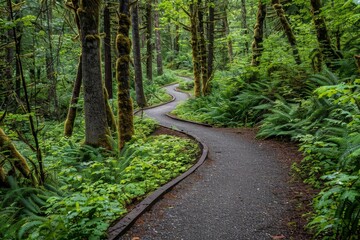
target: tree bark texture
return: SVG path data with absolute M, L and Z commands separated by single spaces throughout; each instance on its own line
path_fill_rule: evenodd
M 104 26 L 104 31 L 105 35 L 104 40 L 104 48 L 105 78 L 105 87 L 107 91 L 108 95 L 108 99 L 112 99 L 113 97 L 112 76 L 112 66 L 111 45 L 111 27 L 110 12 L 109 8 L 107 4 L 106 3 L 103 10 Z
M 278 16 L 280 21 L 288 40 L 289 44 L 291 45 L 293 54 L 296 64 L 300 65 L 301 64 L 301 60 L 299 54 L 299 52 L 297 46 L 296 39 L 289 22 L 288 21 L 285 15 L 285 13 L 282 4 L 280 4 L 280 0 L 272 0 L 272 5 Z
M 147 0 L 146 7 L 145 12 L 146 10 L 146 75 L 148 80 L 151 81 L 152 81 L 152 61 L 153 57 L 152 50 L 152 28 L 153 30 L 152 23 L 152 5 L 151 0 Z
M 260 58 L 262 54 L 263 48 L 263 34 L 264 22 L 266 15 L 266 4 L 262 3 L 262 0 L 259 0 L 258 4 L 258 8 L 256 21 L 254 29 L 254 39 L 252 45 L 252 60 L 251 65 L 254 66 L 258 66 L 260 63 Z
M 85 144 L 86 144 L 96 147 L 104 147 L 110 150 L 111 146 L 107 138 L 107 120 L 106 115 L 105 100 L 103 92 L 103 88 L 101 72 L 100 47 L 100 38 L 98 30 L 99 22 L 100 0 L 81 0 L 79 9 L 77 11 L 80 22 L 80 31 L 82 47 L 82 71 L 84 95 L 85 123 Z
M 205 40 L 204 21 L 204 14 L 202 0 L 198 0 L 198 14 L 198 45 L 199 59 L 201 68 L 202 88 L 202 94 L 205 95 L 208 93 L 207 86 L 208 86 L 207 81 L 208 83 L 207 64 L 207 53 Z
M 324 17 L 322 16 L 321 15 L 321 1 L 319 0 L 310 0 L 311 4 L 311 11 L 317 35 L 318 44 L 319 44 L 320 51 L 326 64 L 329 68 L 334 69 L 334 61 L 335 61 L 341 58 L 340 56 L 333 47 L 331 43 L 331 40 L 328 33 Z
M 180 46 L 179 42 L 180 38 L 180 29 L 179 24 L 175 24 L 175 31 L 174 46 L 174 51 L 177 57 L 178 53 L 179 55 L 180 50 Z
M 138 7 L 138 3 L 137 1 L 132 4 L 131 10 L 132 26 L 132 41 L 133 49 L 134 67 L 135 83 L 136 101 L 139 107 L 142 108 L 146 106 L 146 100 L 143 88 L 143 82 L 142 71 L 140 42 L 139 29 L 139 22 Z
M 112 132 L 116 132 L 117 130 L 117 126 L 115 117 L 109 102 L 109 98 L 108 95 L 107 90 L 104 86 L 103 91 L 104 91 L 105 105 L 106 110 L 107 124 Z
M 1 155 L 5 156 L 6 160 L 10 163 L 11 167 L 16 169 L 21 173 L 23 177 L 30 179 L 31 177 L 31 172 L 26 160 L 18 151 L 10 139 L 0 127 L 0 151 Z M 1 161 L 0 164 L 0 183 L 4 184 L 6 181 L 7 174 L 4 169 L 4 163 L 6 162 Z
M 247 36 L 249 31 L 248 30 L 247 17 L 247 13 L 246 4 L 245 0 L 241 0 L 241 17 L 242 21 L 241 26 L 242 24 L 243 33 L 246 37 Z M 245 44 L 245 54 L 247 55 L 249 51 L 249 43 L 246 39 Z
M 128 0 L 120 0 L 119 15 L 119 21 L 118 32 L 116 40 L 116 46 L 118 54 L 118 58 L 116 64 L 116 68 L 118 87 L 118 127 L 119 149 L 122 149 L 127 141 L 129 141 L 134 133 L 133 120 L 133 111 L 132 100 L 130 96 L 130 73 L 129 68 L 130 60 L 131 42 L 129 36 L 130 25 L 129 2 Z
M 47 78 L 49 82 L 48 97 L 49 104 L 48 109 L 50 116 L 54 114 L 57 119 L 58 117 L 58 110 L 59 106 L 57 96 L 57 80 L 55 75 L 54 56 L 53 52 L 52 35 L 52 20 L 53 16 L 52 9 L 52 3 L 47 0 L 45 0 L 44 5 L 45 3 L 46 13 L 45 11 L 47 37 L 48 45 L 46 49 L 46 72 Z
M 227 14 L 227 8 L 225 8 L 224 11 L 224 15 L 223 22 L 225 33 L 227 40 L 228 57 L 230 62 L 234 61 L 233 60 L 233 49 L 232 40 L 230 36 L 230 31 L 228 19 Z
M 67 138 L 68 137 L 72 136 L 74 124 L 76 116 L 77 106 L 81 88 L 82 82 L 82 56 L 80 55 L 77 73 L 74 85 L 71 99 L 70 104 L 65 122 L 64 127 L 64 134 Z
M 192 58 L 193 65 L 194 79 L 194 96 L 197 97 L 201 96 L 201 70 L 200 57 L 198 51 L 198 30 L 197 5 L 193 3 L 190 4 L 190 9 L 191 35 Z
M 160 28 L 159 15 L 159 11 L 156 9 L 154 13 L 154 17 L 155 33 L 155 41 L 156 55 L 157 71 L 157 75 L 159 76 L 163 75 L 163 63 L 162 58 L 161 39 Z M 158 5 L 158 0 L 155 0 L 156 6 Z
M 209 2 L 209 13 L 208 38 L 208 44 L 207 69 L 207 79 L 208 79 L 206 87 L 206 92 L 207 94 L 210 90 L 210 84 L 209 84 L 213 76 L 214 69 L 213 64 L 214 66 L 214 43 L 215 35 L 214 37 L 215 31 L 215 13 L 214 2 L 215 1 L 211 0 Z

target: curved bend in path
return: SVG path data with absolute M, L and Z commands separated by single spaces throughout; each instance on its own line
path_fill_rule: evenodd
M 183 130 L 200 138 L 209 148 L 209 155 L 204 164 L 194 173 L 180 183 L 167 194 L 139 219 L 121 239 L 132 239 L 137 236 L 142 240 L 158 239 L 213 240 L 271 239 L 275 235 L 287 235 L 283 216 L 290 207 L 282 190 L 288 188 L 286 181 L 287 172 L 276 159 L 275 153 L 260 147 L 259 144 L 230 129 L 211 128 L 174 120 L 166 116 L 179 102 L 186 99 L 187 95 L 174 90 L 176 84 L 166 87 L 168 92 L 176 97 L 176 101 L 153 109 L 146 110 L 147 115 L 156 119 L 163 125 Z

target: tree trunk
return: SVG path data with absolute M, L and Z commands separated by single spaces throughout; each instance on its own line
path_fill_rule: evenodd
M 107 120 L 107 124 L 109 127 L 111 131 L 115 133 L 117 131 L 117 127 L 115 117 L 111 107 L 109 103 L 109 99 L 107 91 L 105 87 L 103 89 L 105 101 L 106 114 Z
M 147 51 L 146 58 L 146 75 L 148 80 L 151 81 L 152 81 L 152 58 L 153 60 L 152 51 L 152 4 L 151 0 L 147 0 L 146 7 L 146 53 Z
M 224 13 L 224 17 L 223 22 L 225 33 L 227 40 L 228 57 L 230 62 L 234 61 L 233 60 L 233 51 L 232 40 L 230 34 L 230 30 L 228 20 L 227 14 L 227 10 L 225 7 Z
M 81 88 L 82 82 L 82 56 L 80 55 L 77 72 L 77 74 L 73 89 L 72 96 L 71 100 L 64 126 L 64 134 L 67 138 L 68 137 L 72 136 L 74 124 L 76 116 L 77 106 Z
M 11 166 L 18 170 L 22 175 L 24 177 L 30 179 L 31 177 L 31 172 L 26 160 L 18 151 L 10 139 L 0 127 L 0 153 L 6 157 L 6 160 L 8 160 Z M 5 183 L 5 179 L 7 175 L 4 170 L 3 167 L 4 162 L 0 162 L 0 171 L 1 171 L 0 175 L 1 177 L 0 182 L 1 182 Z
M 84 96 L 85 122 L 85 144 L 86 144 L 96 147 L 104 147 L 110 150 L 111 146 L 107 138 L 107 122 L 105 100 L 103 92 L 103 88 L 101 72 L 100 47 L 100 38 L 98 29 L 99 23 L 100 0 L 94 0 L 90 1 L 81 1 L 79 9 L 77 11 L 80 22 L 82 50 L 82 69 Z
M 259 0 L 258 4 L 258 8 L 256 21 L 254 29 L 254 39 L 252 45 L 252 60 L 251 65 L 254 66 L 258 66 L 260 63 L 260 58 L 262 54 L 263 48 L 263 28 L 264 22 L 266 15 L 266 4 L 262 3 L 262 0 Z
M 356 65 L 357 65 L 358 71 L 360 74 L 360 55 L 355 55 L 354 57 Z
M 176 56 L 179 54 L 180 50 L 180 46 L 179 42 L 180 38 L 180 28 L 178 24 L 175 24 L 175 30 L 176 34 L 175 32 L 174 45 L 174 49 Z
M 104 7 L 103 13 L 104 21 L 104 31 L 105 35 L 104 40 L 104 48 L 105 78 L 105 87 L 107 91 L 108 96 L 109 100 L 113 98 L 112 77 L 112 66 L 111 45 L 111 30 L 110 11 L 107 2 Z
M 311 11 L 317 35 L 318 44 L 319 44 L 320 51 L 326 64 L 329 68 L 334 69 L 335 67 L 333 62 L 341 58 L 340 56 L 332 46 L 330 37 L 329 37 L 324 17 L 321 14 L 321 1 L 319 0 L 310 0 L 311 4 Z
M 248 34 L 248 30 L 247 19 L 247 15 L 246 4 L 245 0 L 241 0 L 241 10 L 242 14 L 241 15 L 242 22 L 241 23 L 243 31 L 243 33 L 246 37 Z M 245 54 L 247 55 L 249 52 L 249 43 L 246 39 L 245 44 Z
M 215 18 L 215 13 L 214 2 L 215 1 L 211 0 L 209 2 L 209 14 L 208 41 L 208 52 L 207 65 L 208 63 L 207 72 L 208 76 L 207 77 L 208 81 L 207 82 L 206 88 L 206 92 L 210 92 L 210 82 L 213 77 L 213 73 L 214 71 L 213 67 L 214 63 L 214 46 Z
M 157 71 L 157 75 L 159 76 L 163 75 L 163 69 L 161 43 L 160 27 L 159 20 L 159 11 L 157 10 L 155 10 L 154 15 L 155 33 L 155 39 L 156 53 Z M 155 0 L 155 4 L 158 5 L 158 0 Z
M 52 19 L 53 15 L 52 10 L 52 4 L 47 1 L 49 0 L 45 0 L 46 15 L 46 19 L 47 27 L 46 26 L 47 34 L 48 46 L 46 49 L 46 74 L 50 85 L 49 86 L 48 94 L 49 108 L 48 108 L 50 115 L 55 114 L 55 117 L 58 118 L 58 108 L 59 110 L 57 95 L 57 89 L 56 91 L 57 84 L 57 80 L 55 75 L 55 71 L 53 55 L 52 33 Z M 52 103 L 53 105 L 53 111 L 52 108 Z
M 129 33 L 131 22 L 130 23 L 129 4 L 129 0 L 119 0 L 120 5 L 119 8 L 119 23 L 118 32 L 116 40 L 116 45 L 118 54 L 118 58 L 116 63 L 116 67 L 118 86 L 118 128 L 119 148 L 120 150 L 124 147 L 125 143 L 130 140 L 134 132 L 133 121 L 133 112 L 132 101 L 130 95 L 130 82 L 129 84 L 130 76 L 129 66 L 130 60 L 131 42 L 129 38 Z
M 132 5 L 131 9 L 132 25 L 132 39 L 133 49 L 134 67 L 135 83 L 136 101 L 139 107 L 142 108 L 146 106 L 146 99 L 144 94 L 143 85 L 142 71 L 141 60 L 140 37 L 139 36 L 139 26 L 138 7 L 138 3 L 136 0 Z
M 288 21 L 285 15 L 282 4 L 280 4 L 280 0 L 272 0 L 272 5 L 276 12 L 278 16 L 285 33 L 290 44 L 292 48 L 294 58 L 296 63 L 299 65 L 301 64 L 301 60 L 299 54 L 298 47 L 297 49 L 296 39 L 289 22 Z
M 197 8 L 196 4 L 192 3 L 190 4 L 190 8 L 191 36 L 192 57 L 193 64 L 194 80 L 194 96 L 197 97 L 201 96 L 201 68 L 200 59 L 198 51 L 198 27 Z
M 204 22 L 204 14 L 203 9 L 202 0 L 198 0 L 198 37 L 199 35 L 198 42 L 199 40 L 198 45 L 199 59 L 201 68 L 202 86 L 202 94 L 204 95 L 208 94 L 207 84 L 208 80 L 207 67 L 208 69 L 207 60 L 207 55 L 205 39 Z

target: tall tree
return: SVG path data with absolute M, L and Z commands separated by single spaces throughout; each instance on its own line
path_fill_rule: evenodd
M 210 82 L 213 76 L 214 69 L 213 64 L 214 66 L 214 41 L 215 35 L 214 37 L 215 31 L 215 9 L 214 0 L 209 0 L 209 10 L 208 37 L 208 45 L 207 70 L 207 74 L 208 74 L 207 78 L 207 82 L 205 85 L 205 89 L 203 93 L 208 94 L 210 90 L 210 86 L 209 82 Z
M 204 18 L 204 8 L 202 0 L 198 0 L 197 15 L 198 13 L 198 44 L 199 60 L 201 68 L 202 86 L 202 94 L 205 95 L 206 89 L 208 79 L 207 68 L 208 70 L 207 61 L 207 53 L 205 39 Z
M 138 1 L 136 0 L 136 1 L 132 3 L 131 9 L 132 31 L 133 56 L 134 60 L 134 67 L 135 83 L 136 101 L 138 105 L 138 106 L 142 108 L 146 106 L 146 100 L 143 88 L 142 66 L 141 61 L 140 37 L 139 34 L 139 26 L 138 5 Z
M 290 24 L 285 15 L 285 12 L 283 8 L 282 4 L 280 4 L 280 0 L 272 0 L 272 5 L 276 12 L 278 16 L 285 33 L 287 37 L 288 41 L 292 48 L 293 54 L 295 61 L 297 64 L 301 64 L 301 61 L 299 53 L 297 46 L 296 39 Z
M 130 72 L 129 70 L 130 60 L 131 42 L 129 36 L 130 25 L 129 0 L 119 0 L 119 18 L 118 31 L 116 39 L 116 45 L 118 56 L 116 64 L 116 70 L 118 86 L 118 127 L 119 149 L 123 149 L 125 142 L 130 140 L 134 132 L 133 121 L 133 111 L 132 100 L 130 96 Z
M 113 98 L 112 77 L 112 66 L 111 45 L 111 21 L 110 10 L 108 4 L 108 2 L 105 2 L 105 5 L 103 11 L 103 20 L 105 37 L 104 38 L 104 60 L 105 74 L 105 87 L 107 91 L 108 95 L 108 98 L 111 99 Z
M 152 28 L 153 30 L 152 21 L 152 0 L 147 0 L 145 9 L 146 25 L 146 76 L 149 81 L 152 81 L 152 62 L 153 58 L 152 49 L 153 46 L 152 41 Z
M 227 6 L 225 6 L 224 11 L 223 22 L 225 37 L 227 38 L 227 42 L 228 56 L 230 62 L 234 61 L 233 60 L 233 47 L 232 40 L 230 34 L 230 30 L 228 18 L 227 13 Z
M 110 150 L 111 146 L 107 137 L 107 122 L 105 100 L 103 92 L 103 88 L 101 72 L 100 45 L 100 38 L 98 28 L 99 26 L 100 0 L 81 0 L 77 12 L 80 22 L 80 34 L 82 49 L 82 71 L 84 95 L 85 123 L 85 143 L 92 146 L 98 147 L 102 146 Z
M 156 8 L 157 8 L 154 13 L 154 17 L 155 35 L 155 41 L 156 55 L 157 71 L 157 75 L 160 76 L 163 74 L 163 67 L 162 54 L 161 43 L 160 24 L 159 14 L 158 5 L 158 0 L 155 0 Z
M 76 116 L 77 107 L 78 99 L 79 99 L 82 82 L 82 57 L 80 54 L 79 61 L 77 70 L 77 74 L 76 76 L 69 107 L 66 119 L 64 125 L 64 134 L 66 137 L 70 137 L 72 135 L 73 131 L 74 124 Z M 79 8 L 79 0 L 71 0 L 71 2 L 67 2 L 66 5 L 69 8 L 73 10 L 74 14 L 74 18 L 77 28 L 79 35 L 80 33 L 80 25 L 79 18 L 77 12 Z
M 199 41 L 198 36 L 198 16 L 197 18 L 198 13 L 197 6 L 198 8 L 197 2 L 196 4 L 194 0 L 192 0 L 189 6 L 190 11 L 189 12 L 190 24 L 191 24 L 190 28 L 191 36 L 192 58 L 193 63 L 194 83 L 194 96 L 197 97 L 201 96 L 201 69 L 200 58 L 198 48 Z
M 242 19 L 241 24 L 243 31 L 243 33 L 246 37 L 248 34 L 248 30 L 247 17 L 247 13 L 246 4 L 245 0 L 241 0 L 241 19 Z M 247 40 L 245 42 L 245 54 L 247 55 L 249 51 L 249 44 Z
M 258 0 L 258 7 L 256 21 L 254 28 L 254 39 L 252 45 L 252 60 L 251 65 L 254 66 L 258 66 L 260 63 L 260 58 L 262 54 L 263 48 L 263 34 L 264 22 L 266 15 L 266 4 L 263 3 L 262 0 Z
M 334 68 L 334 61 L 340 59 L 341 57 L 332 46 L 330 37 L 328 33 L 324 17 L 321 14 L 321 1 L 319 0 L 310 0 L 311 6 L 311 11 L 317 35 L 317 38 L 319 46 L 320 51 L 322 55 L 323 59 L 328 67 L 330 68 Z
M 49 105 L 48 109 L 50 114 L 54 113 L 57 118 L 58 116 L 58 108 L 57 89 L 56 91 L 57 85 L 57 81 L 55 73 L 54 58 L 52 39 L 52 25 L 53 11 L 53 7 L 51 2 L 47 0 L 43 1 L 43 8 L 45 9 L 45 13 L 47 37 L 48 45 L 46 49 L 46 75 L 49 82 L 49 86 L 48 95 Z M 52 107 L 52 102 L 53 104 L 53 110 Z

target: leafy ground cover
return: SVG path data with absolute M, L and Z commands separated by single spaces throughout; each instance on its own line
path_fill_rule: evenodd
M 132 141 L 119 153 L 109 152 L 87 146 L 77 147 L 84 137 L 81 133 L 82 121 L 77 122 L 77 132 L 70 138 L 61 137 L 62 125 L 50 124 L 45 125 L 51 130 L 42 132 L 44 154 L 47 170 L 47 179 L 44 187 L 36 188 L 17 183 L 15 179 L 11 179 L 11 189 L 0 189 L 1 200 L 0 223 L 0 239 L 100 239 L 105 238 L 105 233 L 112 221 L 124 215 L 127 211 L 127 205 L 139 200 L 160 186 L 187 170 L 196 159 L 199 153 L 199 145 L 192 140 L 166 135 L 150 136 L 157 126 L 155 121 L 145 118 L 136 118 L 135 126 L 136 132 Z M 30 150 L 28 157 L 32 158 Z

